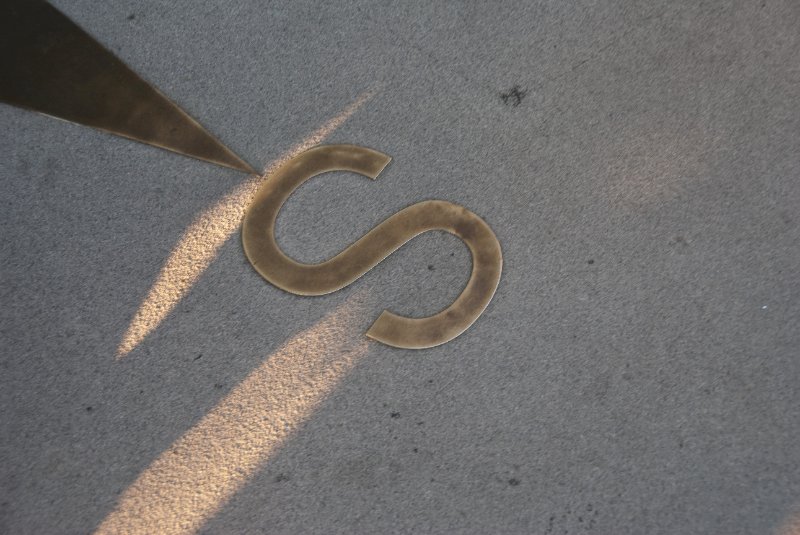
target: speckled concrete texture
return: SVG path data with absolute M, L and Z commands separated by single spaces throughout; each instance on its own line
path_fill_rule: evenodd
M 431 232 L 414 240 L 349 288 L 326 297 L 300 298 L 273 288 L 256 274 L 243 254 L 237 226 L 257 178 L 4 105 L 0 106 L 0 229 L 0 533 L 279 533 L 794 534 L 800 522 L 800 50 L 800 3 L 793 0 L 714 2 L 330 2 L 58 0 L 55 4 L 258 169 L 267 169 L 317 142 L 361 144 L 388 153 L 394 160 L 376 182 L 344 172 L 311 180 L 290 199 L 279 218 L 277 238 L 287 253 L 306 263 L 328 258 L 397 210 L 424 199 L 444 199 L 467 207 L 490 223 L 504 248 L 504 275 L 492 304 L 470 330 L 449 344 L 423 351 L 398 350 L 367 340 L 362 334 L 383 308 L 416 317 L 435 313 L 458 295 L 470 272 L 469 253 L 455 237 Z

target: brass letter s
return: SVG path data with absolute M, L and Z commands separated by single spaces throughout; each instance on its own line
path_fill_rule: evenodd
M 431 200 L 412 205 L 391 216 L 336 256 L 320 264 L 301 264 L 286 256 L 277 245 L 274 235 L 274 227 L 280 208 L 296 188 L 315 175 L 330 171 L 351 171 L 375 179 L 391 160 L 389 156 L 367 148 L 353 145 L 322 145 L 303 152 L 282 166 L 261 187 L 245 216 L 242 233 L 245 253 L 255 268 L 267 281 L 284 290 L 298 295 L 324 295 L 348 286 L 413 237 L 429 230 L 444 230 L 461 238 L 471 251 L 473 267 L 469 281 L 460 295 L 449 307 L 430 317 L 410 319 L 385 310 L 367 331 L 367 336 L 390 346 L 416 349 L 427 348 L 446 343 L 464 332 L 481 314 L 491 299 L 499 282 L 502 266 L 502 254 L 498 240 L 488 225 L 479 217 L 465 208 L 445 201 Z

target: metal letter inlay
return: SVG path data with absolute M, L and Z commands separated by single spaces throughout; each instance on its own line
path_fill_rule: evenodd
M 281 207 L 295 189 L 314 176 L 329 171 L 350 171 L 375 179 L 391 160 L 389 156 L 364 147 L 349 145 L 328 145 L 313 148 L 297 156 L 282 166 L 262 186 L 245 216 L 242 234 L 245 253 L 257 271 L 268 281 L 279 288 L 298 295 L 324 295 L 348 286 L 413 237 L 429 230 L 443 230 L 455 235 L 465 242 L 472 254 L 472 273 L 464 290 L 450 306 L 433 316 L 422 318 L 407 318 L 385 310 L 366 332 L 367 336 L 390 346 L 417 349 L 433 347 L 450 341 L 470 327 L 488 305 L 498 285 L 502 267 L 502 254 L 498 240 L 488 225 L 478 216 L 461 206 L 440 200 L 429 200 L 412 205 L 394 214 L 336 256 L 320 264 L 301 264 L 286 256 L 278 246 L 274 236 L 275 223 Z

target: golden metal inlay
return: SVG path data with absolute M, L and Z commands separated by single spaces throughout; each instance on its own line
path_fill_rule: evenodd
M 280 209 L 295 189 L 314 176 L 331 171 L 350 171 L 375 179 L 391 160 L 389 156 L 368 148 L 351 145 L 322 145 L 299 154 L 279 168 L 262 186 L 245 215 L 242 236 L 245 253 L 255 268 L 267 281 L 288 292 L 300 295 L 324 295 L 348 286 L 412 238 L 426 231 L 441 230 L 451 233 L 465 242 L 472 254 L 472 272 L 466 287 L 451 305 L 435 315 L 423 318 L 407 318 L 385 310 L 367 331 L 367 336 L 388 345 L 412 349 L 428 348 L 448 342 L 462 333 L 476 321 L 491 300 L 499 282 L 502 268 L 502 255 L 499 243 L 491 228 L 479 217 L 462 206 L 439 200 L 429 200 L 412 205 L 391 216 L 333 258 L 318 264 L 301 264 L 286 256 L 276 242 L 274 234 L 275 225 Z

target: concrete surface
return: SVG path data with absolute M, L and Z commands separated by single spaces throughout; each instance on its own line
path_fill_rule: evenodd
M 361 144 L 393 155 L 393 162 L 375 183 L 351 175 L 320 177 L 300 189 L 281 214 L 278 237 L 288 253 L 305 262 L 328 258 L 396 210 L 423 199 L 440 198 L 464 205 L 487 220 L 504 246 L 504 278 L 486 313 L 460 339 L 428 351 L 403 351 L 364 340 L 363 332 L 382 309 L 425 316 L 447 305 L 461 289 L 470 270 L 468 253 L 456 238 L 436 232 L 416 239 L 350 288 L 320 299 L 290 296 L 266 284 L 246 262 L 235 227 L 253 177 L 10 107 L 0 106 L 2 269 L 0 320 L 0 533 L 431 533 L 786 534 L 800 532 L 800 88 L 800 3 L 793 0 L 634 2 L 260 2 L 58 0 L 54 3 L 258 168 L 319 141 Z M 147 306 L 154 318 L 122 355 L 117 350 Z

